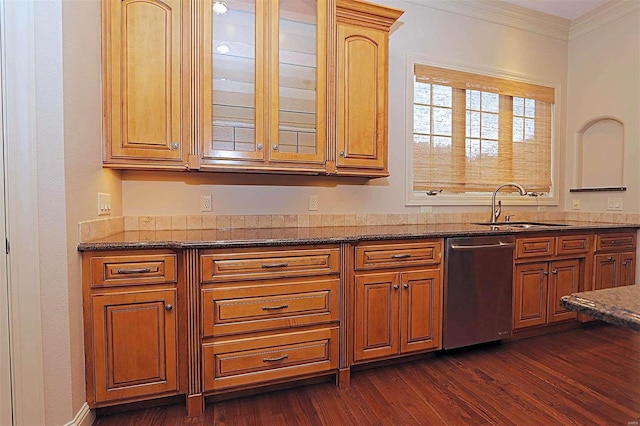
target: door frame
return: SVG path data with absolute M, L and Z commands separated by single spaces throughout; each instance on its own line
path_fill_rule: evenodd
M 2 67 L 4 163 L 6 216 L 6 235 L 10 243 L 10 250 L 7 257 L 8 281 L 7 303 L 9 307 L 8 326 L 10 337 L 11 378 L 13 399 L 13 424 L 45 424 L 44 385 L 39 264 L 36 136 L 35 65 L 35 6 L 33 1 L 10 1 L 0 0 L 0 8 L 2 57 L 0 63 Z
M 5 425 L 13 424 L 13 406 L 11 372 L 11 355 L 10 328 L 9 324 L 10 318 L 9 292 L 7 262 L 7 255 L 3 253 L 0 257 L 0 314 L 0 360 L 0 424 Z M 0 240 L 6 240 L 6 217 L 5 188 L 7 181 L 5 173 L 5 167 L 4 118 L 3 75 L 3 60 L 0 59 Z M 0 58 L 3 57 L 3 46 L 0 42 Z

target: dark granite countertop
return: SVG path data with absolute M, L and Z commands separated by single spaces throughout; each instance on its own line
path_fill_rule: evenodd
M 561 298 L 561 304 L 567 309 L 588 315 L 594 318 L 615 324 L 629 327 L 635 330 L 640 330 L 640 285 L 627 286 L 576 293 Z
M 549 226 L 524 229 L 518 229 L 505 226 L 494 227 L 486 225 L 467 223 L 456 223 L 413 225 L 359 226 L 294 228 L 232 229 L 188 230 L 147 231 L 127 231 L 96 240 L 78 243 L 78 251 L 85 251 L 160 248 L 182 249 L 187 248 L 217 248 L 271 245 L 310 244 L 333 244 L 349 242 L 402 239 L 435 238 L 465 236 L 566 232 L 573 231 L 611 230 L 627 228 L 640 228 L 640 224 L 622 224 L 579 222 L 556 222 L 566 226 Z

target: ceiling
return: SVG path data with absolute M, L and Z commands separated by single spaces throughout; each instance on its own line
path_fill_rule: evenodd
M 509 3 L 548 14 L 565 18 L 571 20 L 575 19 L 596 8 L 607 2 L 609 0 L 502 0 Z

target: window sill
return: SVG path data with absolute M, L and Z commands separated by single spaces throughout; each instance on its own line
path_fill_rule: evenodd
M 408 206 L 484 206 L 491 204 L 492 194 L 482 195 L 458 195 L 442 194 L 432 195 L 409 193 L 405 205 Z M 502 205 L 523 206 L 555 206 L 559 205 L 559 200 L 553 196 L 541 196 L 537 197 L 513 195 L 502 193 L 498 193 L 496 200 L 502 201 Z

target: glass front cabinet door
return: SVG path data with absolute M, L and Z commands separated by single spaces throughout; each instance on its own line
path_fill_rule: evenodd
M 227 0 L 223 3 L 207 0 L 202 2 L 199 30 L 198 102 L 198 138 L 200 142 L 200 168 L 239 170 L 267 168 L 317 173 L 324 172 L 326 152 L 326 31 L 327 2 L 311 0 Z

